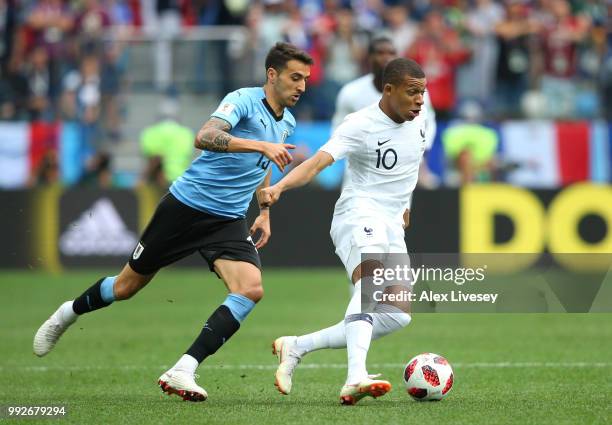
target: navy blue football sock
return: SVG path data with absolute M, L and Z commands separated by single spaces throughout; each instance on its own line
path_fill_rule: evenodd
M 74 300 L 72 308 L 77 315 L 79 315 L 93 311 L 110 305 L 114 300 L 114 295 L 113 288 L 116 276 L 112 277 L 106 277 L 99 280 L 84 292 L 84 293 Z
M 200 334 L 185 354 L 192 356 L 200 363 L 207 357 L 215 353 L 239 328 L 241 323 L 255 306 L 255 302 L 248 298 L 240 294 L 230 293 L 222 305 L 210 316 Z
M 208 319 L 201 332 L 186 353 L 196 359 L 200 363 L 207 357 L 215 353 L 240 327 L 240 322 L 234 316 L 229 308 L 225 305 L 220 305 Z

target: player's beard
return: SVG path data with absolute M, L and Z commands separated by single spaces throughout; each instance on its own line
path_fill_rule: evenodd
M 293 93 L 290 94 L 282 97 L 284 104 L 284 106 L 289 107 L 291 107 L 295 106 L 301 97 L 301 94 Z M 295 95 L 296 96 L 298 97 L 296 99 Z
M 277 98 L 279 102 L 283 108 L 288 107 L 292 107 L 298 102 L 293 99 L 293 94 L 288 90 L 284 90 L 283 87 L 279 87 L 276 91 Z M 289 95 L 287 92 L 289 91 Z

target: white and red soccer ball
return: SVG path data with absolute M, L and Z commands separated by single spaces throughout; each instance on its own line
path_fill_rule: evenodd
M 442 356 L 432 353 L 424 353 L 416 356 L 409 361 L 405 367 L 403 377 L 408 393 L 413 398 L 418 401 L 433 400 L 440 400 L 446 396 L 453 386 L 453 371 L 448 361 Z

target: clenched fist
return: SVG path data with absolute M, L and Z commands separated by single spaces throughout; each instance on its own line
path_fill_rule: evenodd
M 259 190 L 257 193 L 258 202 L 260 207 L 263 208 L 269 207 L 278 201 L 282 192 L 280 188 L 276 185 L 275 185 Z

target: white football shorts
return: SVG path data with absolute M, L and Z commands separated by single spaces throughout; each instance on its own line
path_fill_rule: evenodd
M 347 213 L 333 216 L 330 234 L 335 247 L 335 251 L 343 264 L 350 280 L 355 269 L 362 261 L 362 254 L 383 253 L 408 253 L 404 238 L 405 234 L 404 230 L 400 224 L 392 223 L 387 223 L 380 217 L 356 217 Z

